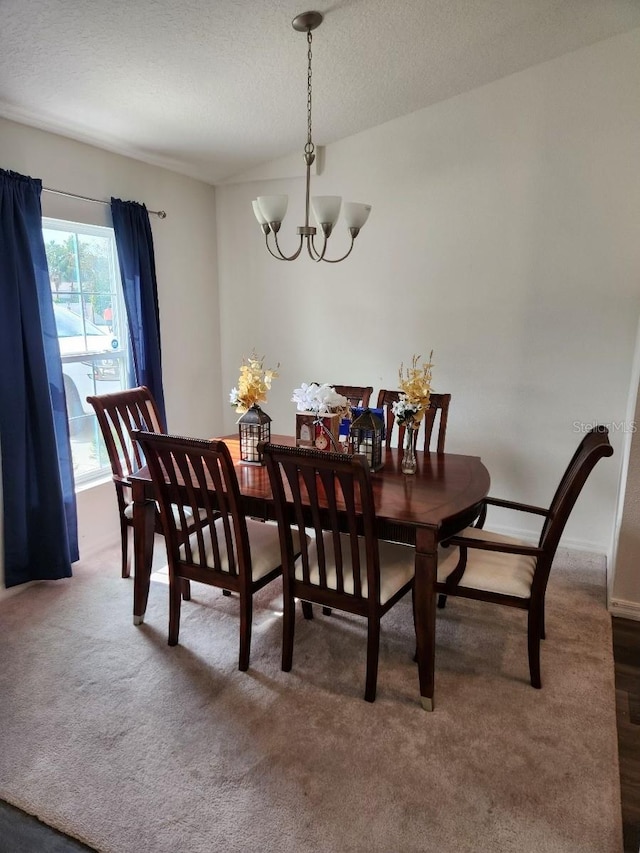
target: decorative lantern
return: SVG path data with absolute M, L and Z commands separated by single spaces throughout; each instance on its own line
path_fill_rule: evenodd
M 259 442 L 270 442 L 270 425 L 272 418 L 257 405 L 253 405 L 238 419 L 240 450 L 241 461 L 257 464 L 263 464 L 258 448 Z
M 372 471 L 380 470 L 383 466 L 382 457 L 382 452 L 384 428 L 384 421 L 377 415 L 373 413 L 367 407 L 360 415 L 353 420 L 350 431 L 351 453 L 365 455 Z

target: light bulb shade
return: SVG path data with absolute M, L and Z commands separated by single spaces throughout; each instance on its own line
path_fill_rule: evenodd
M 268 224 L 261 210 L 257 200 L 253 200 L 252 203 L 254 214 L 256 218 L 260 225 Z
M 316 219 L 319 225 L 327 224 L 334 225 L 338 218 L 342 201 L 341 197 L 337 196 L 316 196 L 311 199 L 312 208 Z
M 354 228 L 359 229 L 363 227 L 367 220 L 371 211 L 371 205 L 351 202 L 345 202 L 344 207 L 344 217 L 348 228 Z
M 272 196 L 260 196 L 257 200 L 259 208 L 265 220 L 269 223 L 276 222 L 281 223 L 286 214 L 288 203 L 288 195 L 274 195 Z

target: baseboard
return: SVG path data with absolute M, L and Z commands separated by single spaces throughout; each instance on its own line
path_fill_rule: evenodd
M 612 616 L 620 617 L 638 621 L 640 621 L 640 603 L 636 602 L 627 601 L 620 599 L 612 598 L 609 605 L 609 610 Z

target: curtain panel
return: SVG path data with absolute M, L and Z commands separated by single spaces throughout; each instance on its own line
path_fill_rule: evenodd
M 5 583 L 8 587 L 34 580 L 55 579 L 71 576 L 71 563 L 78 559 L 77 518 L 72 460 L 62 370 L 41 221 L 41 181 L 0 169 L 0 448 L 2 469 L 4 565 Z
M 148 212 L 145 205 L 134 202 L 111 198 L 111 207 L 114 231 L 127 313 L 135 374 L 135 384 L 148 386 L 166 424 L 166 418 L 162 379 L 160 325 L 153 241 Z

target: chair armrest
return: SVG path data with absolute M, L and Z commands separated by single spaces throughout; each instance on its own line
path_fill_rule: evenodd
M 487 497 L 482 500 L 482 507 L 474 526 L 477 528 L 483 528 L 487 514 L 487 507 L 492 506 L 501 507 L 512 510 L 536 514 L 549 518 L 551 514 L 549 509 L 498 498 Z
M 543 549 L 537 546 L 531 546 L 524 544 L 514 544 L 502 542 L 457 536 L 455 536 L 446 541 L 448 546 L 456 546 L 460 548 L 473 548 L 482 550 L 495 551 L 512 554 L 519 554 L 527 556 L 539 557 L 544 553 Z
M 549 518 L 550 513 L 549 509 L 507 500 L 489 497 L 486 497 L 483 502 L 487 505 L 491 505 L 541 515 Z

